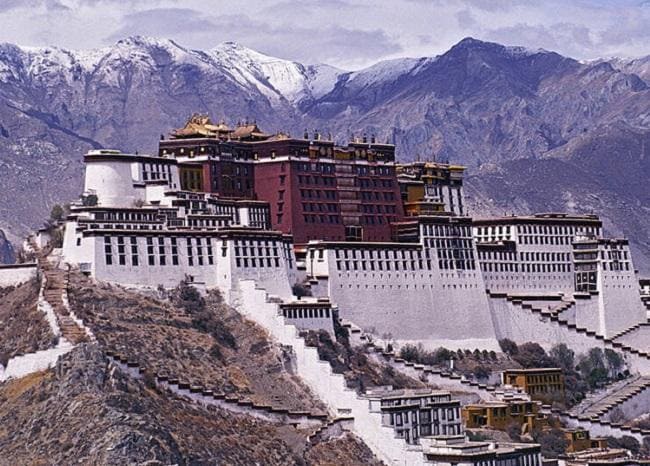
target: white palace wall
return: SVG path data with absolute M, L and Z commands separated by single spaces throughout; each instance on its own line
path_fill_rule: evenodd
M 600 327 L 604 337 L 610 337 L 639 323 L 647 321 L 646 311 L 643 305 L 638 292 L 638 280 L 633 270 L 631 271 L 600 271 L 599 276 Z
M 143 199 L 144 196 L 138 193 L 133 184 L 134 178 L 132 172 L 132 162 L 125 159 L 124 161 L 116 161 L 112 160 L 102 161 L 97 160 L 86 164 L 86 169 L 84 190 L 87 192 L 94 192 L 98 197 L 98 204 L 102 206 L 119 206 L 132 205 L 138 199 Z
M 428 270 L 352 271 L 336 270 L 334 251 L 328 250 L 324 259 L 329 264 L 328 271 L 327 293 L 331 301 L 338 307 L 340 317 L 351 321 L 356 325 L 379 336 L 390 334 L 399 343 L 417 341 L 430 348 L 442 346 L 452 349 L 463 348 L 474 348 L 498 350 L 498 345 L 491 319 L 483 282 L 479 270 Z M 320 263 L 318 269 L 323 271 L 325 265 Z
M 208 236 L 172 236 L 157 232 L 146 235 L 137 231 L 118 232 L 84 236 L 75 233 L 75 222 L 68 222 L 66 230 L 64 245 L 64 255 L 66 262 L 77 265 L 88 264 L 91 273 L 97 280 L 137 287 L 156 288 L 160 286 L 173 289 L 186 276 L 199 287 L 218 288 L 223 292 L 225 299 L 230 300 L 230 292 L 240 279 L 252 279 L 278 297 L 287 298 L 291 296 L 291 287 L 295 279 L 295 259 L 292 251 L 285 242 L 279 240 L 247 238 L 243 239 L 225 239 Z
M 571 313 L 565 316 L 564 313 L 561 314 L 562 318 L 566 318 L 567 321 L 574 324 L 579 327 L 583 327 L 596 332 L 601 335 L 605 336 L 600 325 L 600 309 L 598 296 L 587 295 L 579 298 L 574 297 L 575 304 L 571 309 L 573 316 L 573 320 L 570 319 Z
M 0 265 L 0 287 L 4 287 L 17 286 L 30 280 L 36 277 L 37 273 L 37 267 L 35 263 L 29 263 L 27 264 L 20 264 Z
M 319 360 L 317 348 L 306 346 L 304 340 L 298 336 L 298 330 L 292 325 L 287 325 L 284 318 L 278 314 L 278 305 L 267 301 L 267 293 L 256 286 L 255 282 L 243 279 L 240 283 L 240 290 L 235 307 L 242 313 L 267 329 L 278 342 L 292 347 L 296 356 L 296 369 L 301 378 L 310 388 L 329 408 L 333 414 L 346 414 L 354 417 L 354 429 L 379 459 L 389 465 L 399 465 L 406 464 L 415 466 L 424 464 L 424 458 L 421 447 L 409 446 L 401 439 L 396 438 L 393 428 L 381 425 L 381 413 L 370 413 L 368 400 L 360 399 L 354 390 L 347 388 L 343 375 L 333 373 L 329 363 Z
M 503 298 L 490 298 L 489 303 L 497 339 L 507 338 L 519 343 L 533 341 L 538 343 L 547 350 L 559 343 L 564 343 L 578 354 L 587 352 L 593 347 L 616 349 L 600 340 L 575 331 L 550 319 L 522 308 Z M 650 361 L 632 354 L 624 354 L 626 361 L 634 371 L 644 374 L 650 374 Z

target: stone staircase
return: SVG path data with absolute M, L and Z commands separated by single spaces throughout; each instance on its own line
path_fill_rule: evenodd
M 536 307 L 529 303 L 525 302 L 505 293 L 495 293 L 489 292 L 490 298 L 499 298 L 504 299 L 521 309 L 548 321 L 577 336 L 583 336 L 593 341 L 592 346 L 606 348 L 620 351 L 634 359 L 639 359 L 641 363 L 640 366 L 644 368 L 644 372 L 650 373 L 650 351 L 637 348 L 614 339 L 618 337 L 611 338 L 607 338 L 592 330 L 579 326 L 563 317 L 562 314 L 567 308 L 562 313 L 557 313 Z
M 389 465 L 407 464 L 416 466 L 427 464 L 421 445 L 409 445 L 402 439 L 397 437 L 395 432 L 392 428 L 382 425 L 381 414 L 369 411 L 367 400 L 360 398 L 354 390 L 348 388 L 343 375 L 334 373 L 329 363 L 320 359 L 316 348 L 307 346 L 296 327 L 286 322 L 284 317 L 278 314 L 278 303 L 270 301 L 266 291 L 257 287 L 254 280 L 240 280 L 238 293 L 233 305 L 244 315 L 263 327 L 281 344 L 292 347 L 295 355 L 297 373 L 310 388 L 329 408 L 334 417 L 354 417 L 353 430 L 366 444 L 380 460 Z
M 496 400 L 497 394 L 501 394 L 505 391 L 501 387 L 468 379 L 462 375 L 451 370 L 447 370 L 428 365 L 411 362 L 397 356 L 394 351 L 387 351 L 382 343 L 376 342 L 352 322 L 340 319 L 341 326 L 347 330 L 353 344 L 363 345 L 378 362 L 389 364 L 393 368 L 413 378 L 420 380 L 425 380 L 430 384 L 446 389 L 455 390 L 462 390 L 477 394 L 482 399 L 489 401 Z M 516 386 L 509 390 L 513 396 L 526 396 L 525 392 Z
M 31 242 L 32 248 L 36 251 L 39 268 L 45 279 L 45 283 L 43 291 L 43 295 L 45 299 L 51 306 L 56 316 L 61 336 L 74 345 L 89 341 L 89 336 L 85 328 L 71 314 L 67 302 L 67 290 L 69 282 L 69 273 L 58 268 L 48 260 L 47 255 L 42 251 L 38 249 L 35 243 Z
M 618 437 L 626 435 L 635 437 L 640 441 L 646 436 L 650 435 L 650 431 L 613 422 L 607 418 L 613 409 L 625 402 L 632 401 L 638 396 L 645 393 L 650 394 L 650 377 L 639 377 L 635 378 L 633 383 L 623 384 L 620 391 L 613 390 L 610 396 L 605 397 L 601 400 L 588 412 L 579 412 L 575 409 L 565 411 L 548 406 L 544 406 L 543 412 L 554 414 L 571 426 L 579 426 L 592 431 L 593 435 L 602 435 Z M 370 352 L 380 356 L 384 362 L 388 363 L 395 369 L 406 375 L 437 385 L 442 384 L 444 389 L 473 391 L 478 394 L 486 394 L 485 400 L 494 400 L 525 393 L 520 389 L 506 394 L 503 388 L 493 385 L 483 384 L 464 378 L 462 375 L 421 364 L 410 362 L 395 356 L 394 352 L 387 351 L 379 345 L 368 339 L 359 328 L 350 322 L 342 321 L 341 325 L 352 335 L 365 345 Z
M 303 427 L 325 427 L 329 421 L 326 413 L 293 410 L 269 405 L 260 404 L 248 399 L 232 394 L 228 394 L 191 382 L 191 376 L 179 377 L 161 372 L 153 372 L 155 382 L 159 387 L 191 401 L 219 407 L 228 411 L 244 414 L 270 422 Z M 143 378 L 152 371 L 142 367 L 139 363 L 111 350 L 106 350 L 105 353 L 111 363 L 129 375 L 138 378 Z
M 647 353 L 650 352 L 650 321 L 642 322 L 628 328 L 611 337 L 611 340 L 626 346 L 637 347 L 642 351 Z
M 308 436 L 309 443 L 313 445 L 319 441 L 326 440 L 326 437 L 338 436 L 344 432 L 342 431 L 348 431 L 352 429 L 354 418 L 350 416 L 341 416 L 329 420 L 314 431 Z
M 576 415 L 580 418 L 595 418 L 605 420 L 611 420 L 610 417 L 615 408 L 619 407 L 621 404 L 633 399 L 650 388 L 650 376 L 638 376 L 631 379 L 618 382 L 608 387 L 605 393 L 596 394 L 586 399 L 578 405 L 571 409 L 570 413 Z M 641 405 L 639 415 L 648 410 Z

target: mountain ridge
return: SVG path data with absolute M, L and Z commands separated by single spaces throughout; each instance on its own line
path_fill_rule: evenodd
M 119 41 L 111 47 L 81 52 L 52 47 L 32 48 L 0 43 L 0 174 L 7 183 L 0 197 L 0 224 L 12 238 L 39 224 L 54 203 L 77 197 L 81 188 L 81 154 L 90 148 L 107 147 L 130 151 L 155 151 L 159 136 L 180 125 L 194 112 L 210 113 L 213 120 L 255 118 L 264 130 L 302 134 L 305 128 L 331 132 L 339 143 L 353 134 L 374 134 L 397 145 L 398 159 L 432 158 L 467 165 L 469 189 L 473 183 L 482 214 L 501 212 L 511 195 L 529 197 L 514 203 L 522 214 L 549 205 L 582 211 L 601 207 L 606 224 L 630 237 L 640 254 L 639 264 L 650 272 L 650 246 L 646 239 L 650 227 L 645 210 L 650 204 L 642 183 L 650 174 L 645 142 L 650 126 L 650 92 L 646 72 L 650 57 L 582 62 L 545 50 L 533 50 L 466 38 L 439 56 L 385 60 L 362 70 L 346 71 L 323 65 L 308 65 L 263 54 L 235 43 L 224 43 L 203 51 L 190 50 L 170 40 L 133 36 Z M 550 166 L 573 170 L 583 178 L 598 181 L 592 194 L 621 206 L 617 211 L 585 201 L 584 209 L 579 208 L 588 188 L 580 180 L 548 190 L 548 174 L 541 173 Z M 517 186 L 522 175 L 541 195 L 522 192 Z M 525 169 L 532 166 L 544 167 L 539 174 Z M 542 158 L 561 161 L 549 165 Z M 635 170 L 626 170 L 626 163 L 634 165 Z M 639 157 L 628 157 L 631 150 Z

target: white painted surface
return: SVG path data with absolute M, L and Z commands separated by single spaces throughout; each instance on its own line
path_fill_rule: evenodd
M 404 464 L 415 465 L 424 464 L 424 458 L 420 448 L 416 446 L 408 447 L 404 441 L 395 438 L 393 429 L 381 425 L 381 414 L 368 412 L 368 401 L 359 399 L 355 391 L 347 388 L 343 375 L 333 373 L 329 363 L 319 360 L 316 348 L 307 347 L 294 326 L 285 324 L 283 316 L 278 315 L 277 304 L 268 303 L 266 292 L 257 288 L 254 282 L 249 280 L 241 280 L 236 306 L 242 313 L 267 329 L 276 340 L 283 344 L 292 346 L 296 355 L 297 369 L 299 375 L 315 394 L 335 413 L 340 410 L 349 411 L 354 418 L 355 431 L 381 460 L 392 465 Z
M 551 319 L 521 308 L 503 298 L 490 298 L 490 306 L 496 332 L 498 339 L 508 338 L 518 343 L 533 341 L 538 343 L 547 350 L 558 343 L 564 343 L 577 353 L 586 353 L 593 347 L 616 349 L 600 340 L 577 332 L 551 320 Z M 625 360 L 633 371 L 637 371 L 642 374 L 650 374 L 650 360 L 631 354 L 624 354 Z
M 10 379 L 23 377 L 32 373 L 44 370 L 54 366 L 61 355 L 65 354 L 74 348 L 74 346 L 61 337 L 59 344 L 53 348 L 15 357 L 9 360 L 6 368 L 2 369 L 0 365 L 0 381 L 4 381 Z
M 17 286 L 26 282 L 36 277 L 37 271 L 36 264 L 30 264 L 10 265 L 6 266 L 0 265 L 0 287 L 4 287 Z

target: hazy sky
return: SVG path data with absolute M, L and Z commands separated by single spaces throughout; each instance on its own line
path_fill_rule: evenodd
M 135 34 L 171 38 L 185 47 L 207 49 L 223 41 L 232 40 L 268 54 L 310 63 L 323 62 L 349 69 L 365 66 L 381 59 L 405 56 L 428 56 L 440 54 L 465 36 L 508 44 L 553 50 L 580 59 L 615 56 L 638 56 L 650 54 L 650 1 L 614 0 L 365 0 L 272 0 L 266 1 L 244 0 L 0 0 L 0 41 L 34 46 L 51 45 L 79 49 L 107 46 L 124 37 Z

